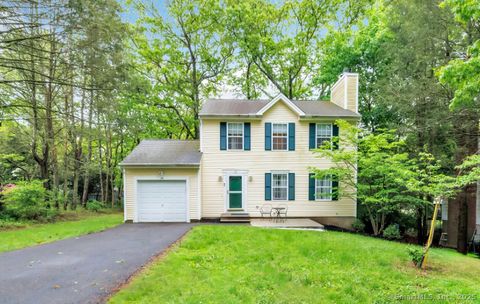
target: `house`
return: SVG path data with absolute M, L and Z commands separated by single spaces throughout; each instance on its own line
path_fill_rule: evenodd
M 342 187 L 342 183 L 329 178 L 316 181 L 310 171 L 311 167 L 328 168 L 332 163 L 315 155 L 312 150 L 342 133 L 333 122 L 339 118 L 355 123 L 359 122 L 358 105 L 358 74 L 344 72 L 332 88 L 331 101 L 307 101 L 291 100 L 281 94 L 270 100 L 206 100 L 200 112 L 200 141 L 180 140 L 144 140 L 120 163 L 124 173 L 125 221 L 142 222 L 185 222 L 204 219 L 218 219 L 224 214 L 240 213 L 255 217 L 260 216 L 259 209 L 265 203 L 273 205 L 287 204 L 289 217 L 305 217 L 318 219 L 321 223 L 349 227 L 356 216 L 356 199 L 335 196 L 331 189 L 337 186 Z

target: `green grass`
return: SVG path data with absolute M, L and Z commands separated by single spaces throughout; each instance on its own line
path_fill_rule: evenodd
M 25 224 L 26 227 L 19 229 L 0 230 L 0 252 L 10 251 L 44 243 L 95 232 L 121 224 L 123 220 L 123 213 L 113 213 L 101 214 L 84 211 L 68 212 L 62 214 L 59 221 L 54 223 L 38 224 Z
M 413 267 L 407 252 L 408 245 L 348 233 L 334 232 L 297 231 L 262 229 L 244 226 L 220 226 L 199 226 L 193 229 L 182 243 L 164 258 L 157 261 L 140 274 L 128 285 L 110 299 L 110 303 L 385 303 L 400 302 L 400 297 L 433 297 L 431 303 L 475 303 L 480 301 L 480 260 L 470 256 L 466 257 L 448 249 L 432 249 L 430 257 L 430 267 L 425 273 Z

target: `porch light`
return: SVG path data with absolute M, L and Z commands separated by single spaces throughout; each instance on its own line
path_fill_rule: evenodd
M 252 182 L 253 180 L 253 176 L 249 176 L 249 182 Z
M 223 176 L 219 176 L 218 178 L 218 182 L 223 182 Z

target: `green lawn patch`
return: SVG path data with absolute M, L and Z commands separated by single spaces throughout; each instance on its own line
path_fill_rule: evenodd
M 254 228 L 246 226 L 220 226 L 197 226 L 189 233 L 184 241 L 164 258 L 158 260 L 140 274 L 126 287 L 110 299 L 110 303 L 374 303 L 389 303 L 409 299 L 433 297 L 435 303 L 469 302 L 473 303 L 480 300 L 480 290 L 479 286 L 480 260 L 471 256 L 466 257 L 448 249 L 432 249 L 429 261 L 431 267 L 425 272 L 414 269 L 407 252 L 407 245 L 364 236 L 338 232 L 292 231 Z
M 60 221 L 54 223 L 38 224 L 30 224 L 26 223 L 24 228 L 16 229 L 0 230 L 0 252 L 8 251 L 54 241 L 67 238 L 95 232 L 121 224 L 123 220 L 123 213 L 116 212 L 103 214 L 84 211 L 79 211 L 75 212 L 64 212 L 60 217 Z

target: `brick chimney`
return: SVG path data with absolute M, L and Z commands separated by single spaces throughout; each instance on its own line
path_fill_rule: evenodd
M 333 86 L 331 90 L 331 101 L 341 107 L 352 111 L 358 113 L 358 89 L 359 75 L 356 73 L 351 73 L 345 70 Z

